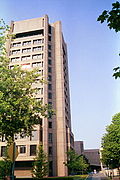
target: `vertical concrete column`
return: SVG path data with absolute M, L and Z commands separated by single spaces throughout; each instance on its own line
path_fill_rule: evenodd
M 67 169 L 64 163 L 66 160 L 66 150 L 67 152 L 66 145 L 66 134 L 65 117 L 65 111 L 64 94 L 64 85 L 63 68 L 63 61 L 62 44 L 62 37 L 61 24 L 60 22 L 56 22 L 54 25 L 55 29 L 55 60 L 56 78 L 56 117 L 57 135 L 57 168 L 58 176 L 63 176 L 67 175 Z

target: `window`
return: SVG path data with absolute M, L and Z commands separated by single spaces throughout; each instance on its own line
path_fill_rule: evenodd
M 52 81 L 52 76 L 50 75 L 48 75 L 48 81 Z
M 20 53 L 20 49 L 18 50 L 13 50 L 12 53 L 13 55 L 18 54 Z
M 52 68 L 50 67 L 48 67 L 48 72 L 51 73 L 52 72 Z
M 21 44 L 21 42 L 17 42 L 19 43 L 14 43 L 13 42 L 12 47 L 19 47 Z
M 48 59 L 48 64 L 51 65 L 52 64 L 52 60 L 50 59 Z
M 48 45 L 48 49 L 51 50 L 51 45 Z
M 5 142 L 5 135 L 3 135 L 2 138 L 2 142 Z
M 26 53 L 31 52 L 31 48 L 25 48 L 27 49 L 22 49 L 22 53 Z
M 48 122 L 48 127 L 51 128 L 52 128 L 52 122 Z
M 20 152 L 21 154 L 26 153 L 26 146 L 25 145 L 21 145 L 20 148 Z
M 49 92 L 48 94 L 48 98 L 51 99 L 52 99 L 52 93 Z
M 48 102 L 49 105 L 52 105 L 52 102 Z
M 26 138 L 26 135 L 22 132 L 20 135 L 20 139 Z
M 43 54 L 35 54 L 37 55 L 33 55 L 32 58 L 33 59 L 43 59 Z
M 40 132 L 40 140 L 42 143 L 43 139 L 43 132 L 41 127 Z
M 52 133 L 49 133 L 48 136 L 48 142 L 51 143 L 52 143 Z
M 53 176 L 53 161 L 50 161 L 49 164 L 49 176 Z
M 5 156 L 6 146 L 1 146 L 1 157 L 4 156 Z
M 42 28 L 41 30 L 31 31 L 26 32 L 22 33 L 19 33 L 15 35 L 15 38 L 20 38 L 32 36 L 37 35 L 42 35 L 40 36 L 44 35 L 44 32 Z
M 51 57 L 51 52 L 48 52 L 48 57 Z
M 43 46 L 36 46 L 38 47 L 33 47 L 33 51 L 35 52 L 36 51 L 43 51 Z
M 23 46 L 30 45 L 31 43 L 31 41 L 24 41 L 23 44 Z
M 25 63 L 27 64 L 21 64 L 21 68 L 24 69 L 30 69 L 31 68 L 31 64 L 29 63 Z
M 10 69 L 13 69 L 14 67 L 15 66 L 10 66 Z
M 43 70 L 39 70 L 39 74 L 43 76 Z
M 52 90 L 52 84 L 48 84 L 48 89 L 51 90 Z
M 52 153 L 52 147 L 49 147 L 48 153 L 50 154 L 48 155 L 52 155 L 53 151 Z
M 39 101 L 43 102 L 43 98 L 36 98 L 37 103 Z
M 51 36 L 48 36 L 48 41 L 51 41 Z
M 37 40 L 33 40 L 33 44 L 39 44 L 44 43 L 44 39 L 35 39 Z
M 15 62 L 20 61 L 20 57 L 14 57 L 16 58 L 11 58 L 11 62 Z
M 30 156 L 35 156 L 36 154 L 36 145 L 30 145 Z
M 51 26 L 49 24 L 48 29 L 48 33 L 51 34 Z
M 33 130 L 32 133 L 31 138 L 30 136 L 30 140 L 35 141 L 33 140 L 38 140 L 38 135 L 37 130 Z
M 30 58 L 30 56 L 23 56 L 22 59 L 22 61 L 29 60 Z
M 38 93 L 42 95 L 43 93 L 43 88 L 37 88 L 38 92 Z
M 43 61 L 39 62 L 33 63 L 32 64 L 33 69 L 35 67 L 43 67 Z

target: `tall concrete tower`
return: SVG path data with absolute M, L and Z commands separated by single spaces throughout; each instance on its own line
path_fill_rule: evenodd
M 26 20 L 14 22 L 14 20 L 11 24 L 11 33 L 16 35 L 15 36 L 14 40 L 9 40 L 7 44 L 7 50 L 10 60 L 10 68 L 14 68 L 14 65 L 18 65 L 25 69 L 29 70 L 37 67 L 39 69 L 40 79 L 42 75 L 42 77 L 48 82 L 42 84 L 38 83 L 32 85 L 38 88 L 38 93 L 36 96 L 36 100 L 42 100 L 43 104 L 51 104 L 56 113 L 51 119 L 43 118 L 41 124 L 36 126 L 33 132 L 31 137 L 25 137 L 21 134 L 16 136 L 16 143 L 18 147 L 19 154 L 16 160 L 16 170 L 15 172 L 17 176 L 30 176 L 30 171 L 32 163 L 36 154 L 36 150 L 39 145 L 43 144 L 44 151 L 48 154 L 49 162 L 50 162 L 49 169 L 49 176 L 62 176 L 67 175 L 67 169 L 63 162 L 67 161 L 66 160 L 66 153 L 69 148 L 73 146 L 74 139 L 71 130 L 70 98 L 69 91 L 68 63 L 67 54 L 67 49 L 66 44 L 63 37 L 60 21 L 50 24 L 46 14 L 44 17 Z M 0 152 L 1 157 L 5 148 L 5 144 L 4 139 L 1 139 L 0 145 L 1 147 Z

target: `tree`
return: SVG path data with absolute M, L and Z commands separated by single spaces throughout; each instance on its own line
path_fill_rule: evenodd
M 68 169 L 69 174 L 75 174 L 79 173 L 82 174 L 86 172 L 89 166 L 89 165 L 86 160 L 86 159 L 83 155 L 79 155 L 73 150 L 69 150 L 67 153 L 67 162 L 64 162 L 65 166 L 69 167 L 68 168 Z
M 10 160 L 5 158 L 5 159 L 0 161 L 0 178 L 5 178 L 6 176 L 10 176 L 11 175 L 11 171 L 12 163 Z
M 104 10 L 100 16 L 98 17 L 97 21 L 100 21 L 102 23 L 105 21 L 107 21 L 108 26 L 110 29 L 114 29 L 116 32 L 120 31 L 120 4 L 117 0 L 115 3 L 112 3 L 112 9 L 113 10 L 109 11 Z
M 48 156 L 44 153 L 43 148 L 44 147 L 40 146 L 39 147 L 36 158 L 35 157 L 35 161 L 33 165 L 32 174 L 35 179 L 39 179 L 44 177 L 44 176 L 48 175 L 48 169 L 49 165 L 47 157 Z
M 11 176 L 12 162 L 9 158 L 7 148 L 9 147 L 6 147 L 3 157 L 3 160 L 0 161 L 0 178 L 6 178 L 7 176 Z
M 100 16 L 98 17 L 97 21 L 100 21 L 102 23 L 106 21 L 107 21 L 107 24 L 110 29 L 114 29 L 116 31 L 114 32 L 119 32 L 120 30 L 120 4 L 117 0 L 115 3 L 112 3 L 112 10 L 110 11 L 104 10 Z M 115 71 L 113 75 L 114 78 L 115 76 L 115 79 L 120 78 L 120 67 L 117 67 L 113 69 Z
M 24 133 L 24 135 L 30 136 L 35 124 L 40 124 L 41 118 L 41 116 L 48 117 L 50 117 L 53 113 L 51 106 L 46 104 L 44 106 L 41 101 L 36 101 L 35 94 L 37 93 L 37 89 L 32 87 L 33 82 L 34 83 L 39 83 L 35 81 L 39 76 L 36 69 L 32 71 L 28 71 L 22 70 L 20 66 L 15 66 L 11 69 L 9 65 L 10 62 L 6 55 L 5 44 L 7 38 L 9 38 L 9 37 L 5 35 L 6 31 L 9 31 L 8 26 L 6 26 L 4 22 L 0 20 L 0 75 L 0 136 L 4 136 L 7 142 L 10 143 L 14 141 L 14 136 L 19 133 Z
M 101 151 L 102 155 L 102 159 L 103 163 L 107 165 L 107 167 L 112 168 L 118 168 L 120 172 L 119 166 L 120 168 L 120 113 L 119 113 L 114 116 L 113 115 L 112 122 L 108 127 L 107 125 L 106 131 L 107 131 L 105 135 L 103 136 L 102 141 L 102 146 L 103 150 Z

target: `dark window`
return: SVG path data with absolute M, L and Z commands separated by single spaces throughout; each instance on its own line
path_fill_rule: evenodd
M 52 76 L 50 75 L 48 75 L 48 81 L 52 81 Z
M 52 102 L 48 102 L 49 105 L 52 105 Z
M 49 133 L 48 136 L 48 142 L 51 143 L 52 143 L 52 133 Z
M 51 160 L 49 163 L 49 176 L 53 176 L 53 162 Z
M 52 128 L 52 122 L 48 122 L 48 127 L 51 128 Z
M 51 45 L 48 45 L 48 49 L 51 50 Z
M 48 89 L 51 90 L 52 90 L 52 84 L 48 84 Z
M 15 38 L 19 38 L 31 36 L 38 35 L 44 35 L 44 33 L 43 29 L 41 30 L 31 31 L 23 33 L 19 33 L 15 35 Z
M 48 98 L 51 99 L 52 99 L 52 93 L 49 92 L 48 94 Z
M 49 147 L 49 155 L 52 155 L 53 151 L 52 153 L 52 147 Z
M 52 64 L 52 60 L 50 59 L 48 59 L 48 64 L 51 65 Z
M 20 153 L 26 153 L 26 146 L 22 145 L 21 147 L 20 145 Z
M 23 46 L 30 45 L 31 43 L 31 41 L 24 41 L 23 44 Z
M 52 68 L 50 67 L 48 67 L 48 72 L 51 73 L 52 72 Z
M 48 33 L 51 34 L 51 26 L 49 24 L 48 29 Z
M 51 57 L 51 52 L 48 52 L 48 57 Z
M 30 156 L 35 156 L 36 154 L 36 145 L 30 145 Z
M 51 41 L 51 36 L 48 36 L 48 41 Z
M 39 44 L 44 43 L 44 39 L 35 39 L 37 40 L 33 40 L 33 44 Z
M 1 146 L 1 157 L 4 156 L 5 156 L 6 146 Z

